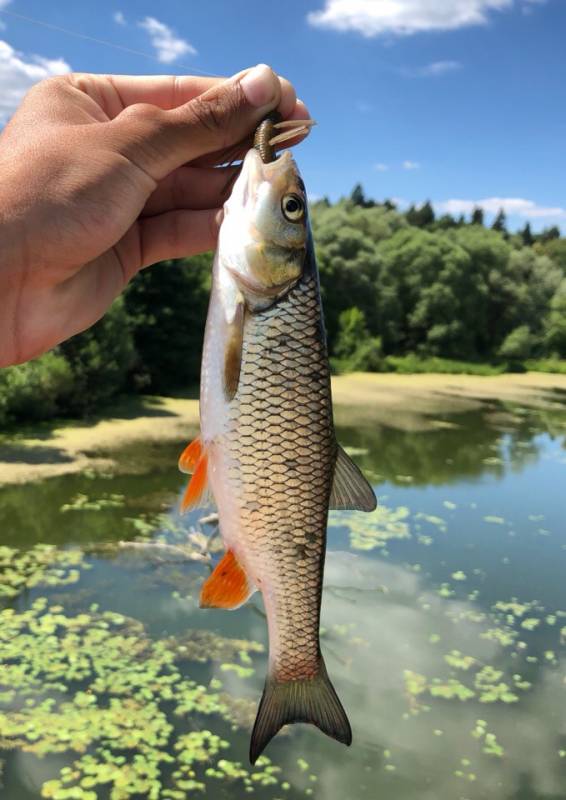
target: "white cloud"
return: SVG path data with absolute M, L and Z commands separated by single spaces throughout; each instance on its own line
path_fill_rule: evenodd
M 138 24 L 148 33 L 152 44 L 156 51 L 158 60 L 163 63 L 171 63 L 186 54 L 196 55 L 197 51 L 189 42 L 177 36 L 169 26 L 153 17 L 148 16 Z
M 113 15 L 113 19 L 116 24 L 121 25 L 127 25 L 125 16 L 122 11 L 117 10 Z
M 460 62 L 453 60 L 445 60 L 441 61 L 433 62 L 422 67 L 410 68 L 405 68 L 400 72 L 407 77 L 437 77 L 452 72 L 460 70 L 463 66 Z
M 378 171 L 379 172 L 385 172 L 389 170 L 389 166 L 387 164 L 383 163 L 375 163 L 373 166 L 374 170 Z
M 559 207 L 550 207 L 540 206 L 533 201 L 521 198 L 511 198 L 492 197 L 479 200 L 451 199 L 447 201 L 434 204 L 438 209 L 446 213 L 455 214 L 471 213 L 475 207 L 481 207 L 486 213 L 497 214 L 501 208 L 509 215 L 532 219 L 543 218 L 566 219 L 566 209 Z
M 533 0 L 325 0 L 323 9 L 308 14 L 308 21 L 315 26 L 329 28 L 340 31 L 354 31 L 368 38 L 381 35 L 409 35 L 428 31 L 451 30 L 469 26 L 486 24 L 492 12 L 502 11 L 519 5 L 523 8 L 525 2 L 533 4 Z
M 420 168 L 420 163 L 418 162 L 413 161 L 409 160 L 405 160 L 402 164 L 403 169 L 408 171 L 421 169 Z
M 17 51 L 6 41 L 0 39 L 0 124 L 5 123 L 18 106 L 27 90 L 35 83 L 45 78 L 69 72 L 71 68 L 62 58 L 56 59 L 48 59 L 37 55 L 27 56 Z

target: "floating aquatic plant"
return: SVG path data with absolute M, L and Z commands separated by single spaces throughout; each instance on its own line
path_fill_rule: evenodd
M 85 494 L 79 493 L 68 503 L 61 506 L 60 511 L 64 513 L 71 511 L 99 511 L 106 508 L 116 508 L 123 507 L 125 503 L 125 496 L 120 494 L 105 494 L 98 498 L 92 498 Z
M 42 796 L 54 800 L 97 800 L 101 787 L 105 787 L 111 800 L 128 800 L 139 795 L 151 800 L 186 798 L 191 792 L 204 790 L 210 780 L 241 782 L 246 791 L 256 786 L 280 786 L 279 768 L 263 757 L 252 770 L 224 757 L 231 745 L 199 722 L 199 730 L 185 730 L 187 719 L 217 717 L 234 726 L 251 724 L 250 704 L 218 691 L 222 685 L 218 679 L 205 686 L 186 676 L 182 663 L 194 660 L 202 661 L 211 644 L 209 655 L 233 658 L 231 665 L 253 673 L 251 654 L 263 651 L 261 644 L 228 639 L 199 631 L 191 648 L 189 634 L 180 642 L 172 638 L 155 641 L 148 637 L 141 623 L 114 612 L 102 612 L 94 605 L 86 612 L 72 615 L 40 598 L 25 612 L 7 609 L 0 612 L 0 647 L 3 667 L 0 676 L 0 746 L 39 755 L 75 753 L 78 757 L 42 786 Z
M 69 585 L 77 582 L 80 577 L 80 569 L 87 569 L 91 566 L 85 562 L 84 554 L 78 549 L 60 549 L 52 545 L 44 544 L 38 544 L 27 550 L 22 550 L 6 546 L 0 546 L 0 598 L 11 599 L 16 597 L 24 590 L 39 587 L 57 587 Z
M 330 517 L 330 526 L 345 526 L 349 529 L 350 544 L 353 549 L 367 551 L 377 548 L 384 548 L 389 540 L 410 538 L 410 528 L 407 520 L 410 514 L 409 509 L 403 506 L 395 508 L 379 505 L 375 511 L 369 514 L 352 515 L 347 512 L 333 512 Z

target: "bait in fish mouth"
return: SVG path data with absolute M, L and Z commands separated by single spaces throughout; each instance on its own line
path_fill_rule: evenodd
M 349 746 L 352 736 L 349 721 L 327 673 L 319 642 L 319 629 L 328 509 L 372 510 L 377 506 L 373 489 L 336 440 L 332 412 L 330 376 L 318 275 L 309 221 L 305 187 L 289 150 L 276 159 L 276 147 L 309 130 L 312 121 L 284 121 L 271 114 L 257 129 L 254 146 L 248 152 L 225 207 L 213 269 L 213 280 L 203 348 L 200 403 L 201 435 L 184 450 L 179 462 L 181 471 L 193 473 L 181 505 L 183 511 L 199 506 L 209 491 L 218 507 L 220 531 L 227 552 L 201 588 L 201 607 L 234 609 L 244 604 L 256 590 L 263 595 L 269 630 L 269 669 L 251 739 L 250 759 L 253 764 L 282 726 L 297 722 L 311 723 L 331 737 Z

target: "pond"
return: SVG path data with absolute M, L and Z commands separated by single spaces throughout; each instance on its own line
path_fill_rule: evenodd
M 563 800 L 566 796 L 566 497 L 566 408 L 557 401 L 542 410 L 485 402 L 474 412 L 437 415 L 429 429 L 414 433 L 371 423 L 340 428 L 339 439 L 375 485 L 380 504 L 375 514 L 331 513 L 322 620 L 322 647 L 330 674 L 351 720 L 355 742 L 348 750 L 309 726 L 294 726 L 275 739 L 254 768 L 247 761 L 249 737 L 266 670 L 266 627 L 260 596 L 235 612 L 198 609 L 199 588 L 221 550 L 213 522 L 196 513 L 181 520 L 175 510 L 185 482 L 175 463 L 184 443 L 135 446 L 122 450 L 112 474 L 83 473 L 0 490 L 0 758 L 2 762 L 1 800 L 171 798 L 323 798 L 327 800 L 494 800 Z

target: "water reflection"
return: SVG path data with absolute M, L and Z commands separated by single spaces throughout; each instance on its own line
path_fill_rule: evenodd
M 269 755 L 283 770 L 277 788 L 256 787 L 256 796 L 265 800 L 311 796 L 326 800 L 564 800 L 566 796 L 566 659 L 562 650 L 566 640 L 566 545 L 563 488 L 566 411 L 543 411 L 490 404 L 452 416 L 438 415 L 426 430 L 409 432 L 371 424 L 339 429 L 340 439 L 379 485 L 382 513 L 403 526 L 403 535 L 380 540 L 356 531 L 355 517 L 340 518 L 340 527 L 331 526 L 323 608 L 323 647 L 328 669 L 351 718 L 355 743 L 348 751 L 309 727 L 297 726 L 270 744 Z M 73 586 L 32 586 L 11 602 L 21 612 L 40 595 L 62 606 L 67 614 L 81 614 L 93 604 L 140 620 L 151 639 L 161 645 L 176 636 L 179 648 L 209 633 L 266 644 L 266 627 L 258 598 L 235 613 L 198 609 L 196 597 L 208 569 L 205 563 L 157 557 L 142 549 L 129 551 L 105 546 L 144 534 L 149 542 L 162 535 L 169 543 L 184 535 L 173 508 L 183 480 L 176 470 L 177 445 L 126 450 L 116 474 L 65 476 L 29 486 L 13 486 L 0 491 L 1 542 L 18 549 L 42 542 L 84 548 L 89 568 Z M 254 650 L 250 675 L 229 667 L 214 655 L 184 664 L 186 674 L 208 686 L 211 680 L 222 682 L 223 690 L 239 700 L 239 727 L 232 729 L 221 716 L 176 718 L 173 725 L 191 730 L 205 725 L 230 741 L 229 759 L 245 762 L 253 711 L 262 688 L 267 656 Z M 42 784 L 72 759 L 63 754 L 42 759 L 16 750 L 3 754 L 7 761 L 1 800 L 39 800 Z M 210 797 L 246 797 L 242 783 L 216 785 Z M 355 553 L 361 542 L 374 549 Z

